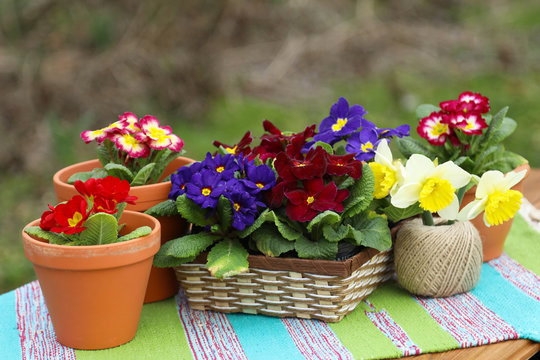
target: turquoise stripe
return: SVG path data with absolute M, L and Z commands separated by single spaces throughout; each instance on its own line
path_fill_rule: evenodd
M 285 359 L 290 360 L 301 359 L 305 359 L 300 352 L 283 324 L 280 318 L 270 317 L 262 315 L 234 314 L 228 314 L 227 316 L 234 329 L 246 356 L 250 360 L 256 360 Z
M 0 296 L 0 347 L 3 359 L 21 359 L 22 357 L 21 342 L 17 326 L 16 298 L 15 291 L 10 292 Z
M 482 267 L 482 275 L 479 284 L 470 292 L 475 296 L 485 305 L 505 321 L 514 327 L 519 336 L 539 342 L 540 340 L 540 303 L 522 292 L 522 291 L 509 282 L 498 272 L 486 263 Z

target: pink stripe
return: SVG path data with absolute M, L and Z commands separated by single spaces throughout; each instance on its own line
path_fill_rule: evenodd
M 418 355 L 422 353 L 421 349 L 414 343 L 401 326 L 396 323 L 391 317 L 385 309 L 379 312 L 364 311 L 366 315 L 372 322 L 399 350 L 403 352 L 403 356 Z M 373 310 L 373 306 L 367 301 L 366 302 Z
M 433 319 L 439 323 L 444 330 L 454 337 L 463 348 L 488 344 L 495 342 L 511 339 L 517 339 L 518 335 L 514 328 L 481 303 L 477 298 L 469 293 L 464 293 L 446 298 L 431 298 L 415 297 L 415 300 L 431 315 Z
M 503 253 L 499 258 L 489 261 L 488 264 L 496 270 L 506 279 L 525 293 L 540 302 L 540 277 L 525 268 Z
M 76 360 L 75 351 L 71 348 L 64 346 L 57 342 L 55 336 L 51 320 L 47 310 L 41 290 L 37 281 L 35 281 L 18 288 L 16 291 L 17 307 L 16 305 L 17 317 L 17 324 L 21 341 L 22 355 L 22 359 L 43 360 L 57 359 L 62 360 Z
M 200 311 L 191 309 L 182 291 L 177 294 L 177 303 L 179 316 L 186 334 L 194 359 L 214 359 L 247 360 L 241 345 L 226 315 L 222 313 L 210 311 Z
M 296 345 L 303 356 L 307 359 L 318 359 L 322 360 L 333 359 L 354 359 L 353 355 L 346 349 L 328 325 L 322 321 L 293 318 L 282 318 L 282 322 Z

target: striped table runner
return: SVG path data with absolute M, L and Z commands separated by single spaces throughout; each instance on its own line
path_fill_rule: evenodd
M 174 298 L 144 306 L 137 335 L 130 343 L 116 348 L 96 351 L 72 350 L 56 342 L 51 322 L 38 283 L 33 282 L 0 296 L 0 359 L 271 359 L 368 359 L 397 357 L 476 346 L 512 339 L 525 338 L 540 342 L 540 276 L 540 234 L 530 226 L 522 216 L 517 216 L 505 247 L 505 254 L 483 265 L 481 278 L 477 287 L 470 292 L 446 298 L 426 298 L 412 296 L 392 281 L 383 285 L 340 322 L 329 324 L 315 320 L 206 312 L 192 310 L 181 292 Z

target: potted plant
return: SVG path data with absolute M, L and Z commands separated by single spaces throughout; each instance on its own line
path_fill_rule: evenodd
M 162 126 L 155 117 L 147 115 L 140 119 L 132 113 L 127 112 L 119 116 L 119 120 L 101 129 L 81 132 L 81 137 L 87 144 L 94 141 L 98 144 L 97 151 L 98 158 L 69 166 L 58 171 L 53 178 L 54 187 L 59 202 L 66 201 L 78 192 L 73 185 L 78 180 L 85 180 L 91 178 L 102 178 L 106 176 L 114 176 L 131 184 L 130 194 L 138 198 L 137 204 L 127 204 L 127 210 L 143 211 L 165 200 L 171 188 L 171 183 L 168 179 L 170 175 L 179 168 L 194 161 L 182 156 L 183 140 L 173 133 L 169 126 Z M 153 302 L 173 296 L 178 290 L 177 284 L 173 271 L 169 269 L 152 268 L 145 302 Z M 160 217 L 162 232 L 162 243 L 182 235 L 187 231 L 187 224 L 178 217 Z
M 182 168 L 172 178 L 173 185 L 168 201 L 149 209 L 148 213 L 155 215 L 179 213 L 193 225 L 191 233 L 166 243 L 155 257 L 155 266 L 176 266 L 177 276 L 193 309 L 211 310 L 321 319 L 325 321 L 339 321 L 380 284 L 391 276 L 391 236 L 386 217 L 370 210 L 374 191 L 374 175 L 370 166 L 361 162 L 373 157 L 378 144 L 396 136 L 406 136 L 409 128 L 380 129 L 364 118 L 365 110 L 359 105 L 350 106 L 344 98 L 340 98 L 316 130 L 315 124 L 298 133 L 284 133 L 267 120 L 263 124 L 267 133 L 261 136 L 259 143 L 252 148 L 253 139 L 249 131 L 237 145 L 230 146 L 215 141 L 220 153 L 206 156 L 205 160 Z
M 74 184 L 80 194 L 44 212 L 41 218 L 30 223 L 22 232 L 25 255 L 33 263 L 53 325 L 58 341 L 67 346 L 79 349 L 100 349 L 113 347 L 128 342 L 135 336 L 154 254 L 158 251 L 160 243 L 160 224 L 155 218 L 139 212 L 123 211 L 127 202 L 133 204 L 136 198 L 129 195 L 129 182 L 112 177 L 100 179 L 90 179 L 84 182 L 78 181 Z
M 415 153 L 421 154 L 439 162 L 452 161 L 468 172 L 479 177 L 488 172 L 495 170 L 506 174 L 512 171 L 519 173 L 523 172 L 518 182 L 511 185 L 513 190 L 522 191 L 521 181 L 529 170 L 529 166 L 524 158 L 504 148 L 503 141 L 512 134 L 518 124 L 513 119 L 506 117 L 508 107 L 504 108 L 494 115 L 489 114 L 490 108 L 489 99 L 481 94 L 467 91 L 460 94 L 457 100 L 442 101 L 438 106 L 426 104 L 419 106 L 416 112 L 419 122 L 417 129 L 418 134 L 429 143 L 409 138 L 399 139 L 398 146 L 404 156 L 409 157 Z M 505 239 L 510 229 L 515 210 L 501 221 L 491 222 L 485 217 L 478 217 L 471 220 L 480 232 L 483 241 L 484 261 L 488 261 L 499 256 L 502 252 Z M 462 207 L 476 199 L 484 198 L 476 187 L 471 187 L 466 193 L 463 199 Z M 509 189 L 500 189 L 499 194 L 505 194 Z

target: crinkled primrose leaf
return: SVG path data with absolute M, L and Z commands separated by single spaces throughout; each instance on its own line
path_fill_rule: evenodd
M 237 239 L 226 238 L 214 245 L 208 254 L 207 261 L 207 267 L 211 274 L 216 277 L 221 279 L 243 273 L 248 271 L 249 265 L 247 258 L 249 254 L 247 251 Z

